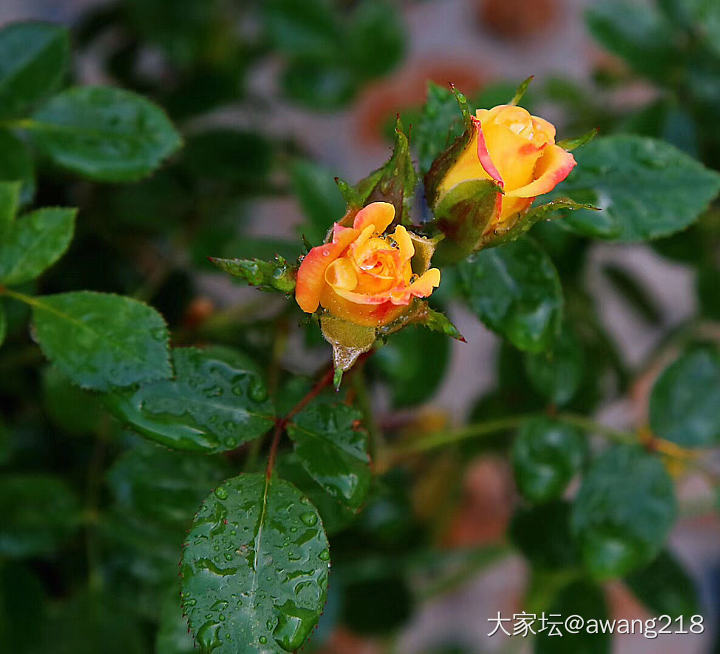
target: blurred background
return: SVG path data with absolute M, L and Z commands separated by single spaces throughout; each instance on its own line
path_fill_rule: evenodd
M 427 81 L 458 86 L 476 107 L 505 103 L 523 78 L 535 76 L 523 105 L 556 123 L 561 139 L 598 127 L 602 133 L 631 132 L 664 138 L 717 170 L 720 164 L 720 61 L 701 55 L 689 35 L 709 29 L 720 48 L 720 24 L 703 24 L 702 1 L 627 2 L 618 22 L 616 4 L 574 0 L 458 0 L 255 2 L 236 0 L 1 0 L 0 25 L 29 18 L 56 21 L 72 27 L 75 82 L 119 85 L 150 96 L 164 107 L 185 136 L 185 149 L 153 178 L 135 185 L 97 186 L 42 167 L 36 183 L 38 204 L 72 203 L 81 208 L 78 232 L 71 252 L 43 282 L 45 292 L 84 288 L 135 293 L 164 312 L 180 343 L 208 340 L 237 344 L 263 359 L 273 344 L 273 329 L 281 329 L 288 344 L 282 360 L 285 370 L 308 373 L 328 359 L 324 345 L 292 317 L 279 325 L 275 319 L 283 300 L 258 294 L 211 270 L 206 256 L 299 255 L 299 232 L 316 244 L 323 233 L 316 225 L 341 216 L 344 206 L 331 180 L 336 175 L 354 182 L 387 160 L 395 115 L 411 125 L 425 97 Z M 528 567 L 523 557 L 495 553 L 494 546 L 504 543 L 516 493 L 510 467 L 500 445 L 486 444 L 445 453 L 387 484 L 411 489 L 400 500 L 391 493 L 365 512 L 363 529 L 380 528 L 378 552 L 386 550 L 415 563 L 401 580 L 393 570 L 330 587 L 332 597 L 310 650 L 330 654 L 530 652 L 521 638 L 488 637 L 490 616 L 523 611 Z M 550 224 L 532 231 L 552 253 L 591 352 L 579 405 L 605 423 L 622 429 L 645 423 L 648 391 L 659 370 L 678 352 L 672 338 L 699 319 L 718 338 L 720 268 L 717 215 L 710 215 L 685 233 L 644 246 L 590 242 Z M 538 394 L 528 391 L 518 354 L 489 331 L 454 297 L 451 271 L 440 298 L 469 343 L 447 343 L 413 333 L 378 353 L 372 397 L 379 425 L 391 430 L 463 424 L 466 420 L 538 407 Z M 185 652 L 182 628 L 155 636 L 165 561 L 156 536 L 111 522 L 125 541 L 108 545 L 106 595 L 125 610 L 134 603 L 141 614 L 114 625 L 112 611 L 101 603 L 91 609 L 104 615 L 93 624 L 108 649 L 94 649 L 85 638 L 82 599 L 52 624 L 45 652 Z M 86 437 L 99 418 L 74 412 L 75 395 L 50 371 L 42 372 L 42 416 L 17 400 L 36 383 L 31 375 L 12 377 L 28 337 L 16 334 L 11 354 L 1 359 L 3 405 L 16 433 L 12 460 L 22 469 L 83 470 L 97 453 Z M 720 531 L 714 491 L 702 478 L 678 470 L 678 493 L 683 510 L 669 547 L 690 572 L 699 591 L 707 626 L 704 634 L 645 639 L 638 635 L 616 635 L 612 651 L 620 653 L 713 652 L 720 599 Z M 61 600 L 85 566 L 81 545 L 5 573 L 2 583 L 33 610 L 29 592 Z M 489 546 L 440 589 L 427 577 L 433 563 L 414 560 L 403 548 L 419 539 L 447 549 Z M 620 618 L 650 617 L 647 609 L 619 582 L 607 585 L 610 615 Z M 129 506 L 127 471 L 114 466 L 100 500 L 120 513 Z M 112 444 L 97 463 L 103 471 L 123 447 Z M 17 616 L 28 633 L 39 628 L 31 615 Z M 546 651 L 605 651 L 587 645 Z M 678 17 L 690 6 L 695 12 L 685 25 Z M 61 623 L 76 636 L 52 632 Z

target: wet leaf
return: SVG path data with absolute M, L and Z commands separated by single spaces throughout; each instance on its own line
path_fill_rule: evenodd
M 294 291 L 296 283 L 296 269 L 287 262 L 283 257 L 276 255 L 273 261 L 263 261 L 259 259 L 236 259 L 210 258 L 211 262 L 227 273 L 245 280 L 251 285 L 267 291 L 276 291 L 287 293 Z

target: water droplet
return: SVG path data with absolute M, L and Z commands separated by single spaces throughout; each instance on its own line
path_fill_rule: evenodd
M 266 636 L 262 636 L 259 638 L 259 642 L 262 644 L 266 644 L 267 642 L 267 638 Z
M 216 622 L 208 621 L 198 630 L 197 637 L 198 644 L 203 652 L 210 652 L 221 645 L 219 634 L 220 624 Z
M 226 499 L 228 497 L 228 493 L 226 488 L 221 486 L 217 488 L 216 488 L 214 492 L 216 496 L 217 497 L 222 500 Z
M 224 443 L 226 447 L 232 448 L 236 446 L 237 444 L 237 439 L 231 436 L 224 439 Z M 233 427 L 234 427 L 234 423 L 226 423 L 225 426 L 229 429 Z
M 317 515 L 313 512 L 304 512 L 300 517 L 301 521 L 308 526 L 314 526 L 317 522 Z
M 262 380 L 256 377 L 251 383 L 249 388 L 248 393 L 251 399 L 256 402 L 262 402 L 266 400 L 268 395 L 267 390 Z
M 273 633 L 276 642 L 285 650 L 291 652 L 299 648 L 305 641 L 310 632 L 317 621 L 318 616 L 312 611 L 298 607 L 293 603 L 288 601 L 279 608 L 281 612 L 277 625 Z
M 232 561 L 233 557 L 232 553 L 228 552 L 224 554 L 224 556 L 227 562 Z
M 324 550 L 320 553 L 319 558 L 324 561 L 328 561 L 330 559 L 330 555 L 328 549 Z

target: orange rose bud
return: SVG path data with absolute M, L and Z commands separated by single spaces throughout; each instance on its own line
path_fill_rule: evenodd
M 528 209 L 536 197 L 547 193 L 566 178 L 576 163 L 572 154 L 555 144 L 555 127 L 544 119 L 530 115 L 524 108 L 513 105 L 499 105 L 490 110 L 480 109 L 472 119 L 475 131 L 468 145 L 448 171 L 437 190 L 439 201 L 452 188 L 463 182 L 474 180 L 492 180 L 503 189 L 503 194 L 498 197 L 494 217 L 488 224 L 486 232 L 498 227 L 512 226 L 512 218 Z
M 296 300 L 303 311 L 313 313 L 321 306 L 334 317 L 359 325 L 371 327 L 380 327 L 394 321 L 406 312 L 414 298 L 428 297 L 440 283 L 440 270 L 433 268 L 414 274 L 411 264 L 415 251 L 412 235 L 399 224 L 392 235 L 384 233 L 395 217 L 395 207 L 387 202 L 373 202 L 356 213 L 352 228 L 335 223 L 331 242 L 312 248 L 304 258 L 297 273 Z

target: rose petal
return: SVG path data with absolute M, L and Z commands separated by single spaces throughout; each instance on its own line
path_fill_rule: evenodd
M 369 225 L 374 225 L 376 233 L 382 234 L 392 222 L 395 216 L 395 210 L 394 205 L 386 202 L 373 202 L 362 209 L 356 214 L 353 225 L 353 229 L 362 230 Z
M 415 254 L 415 249 L 412 241 L 405 227 L 398 225 L 392 237 L 398 245 L 399 262 L 405 262 L 410 260 Z
M 556 145 L 546 147 L 537 163 L 536 170 L 536 178 L 533 182 L 506 193 L 506 197 L 532 198 L 549 192 L 559 183 L 565 179 L 576 164 L 573 154 Z

